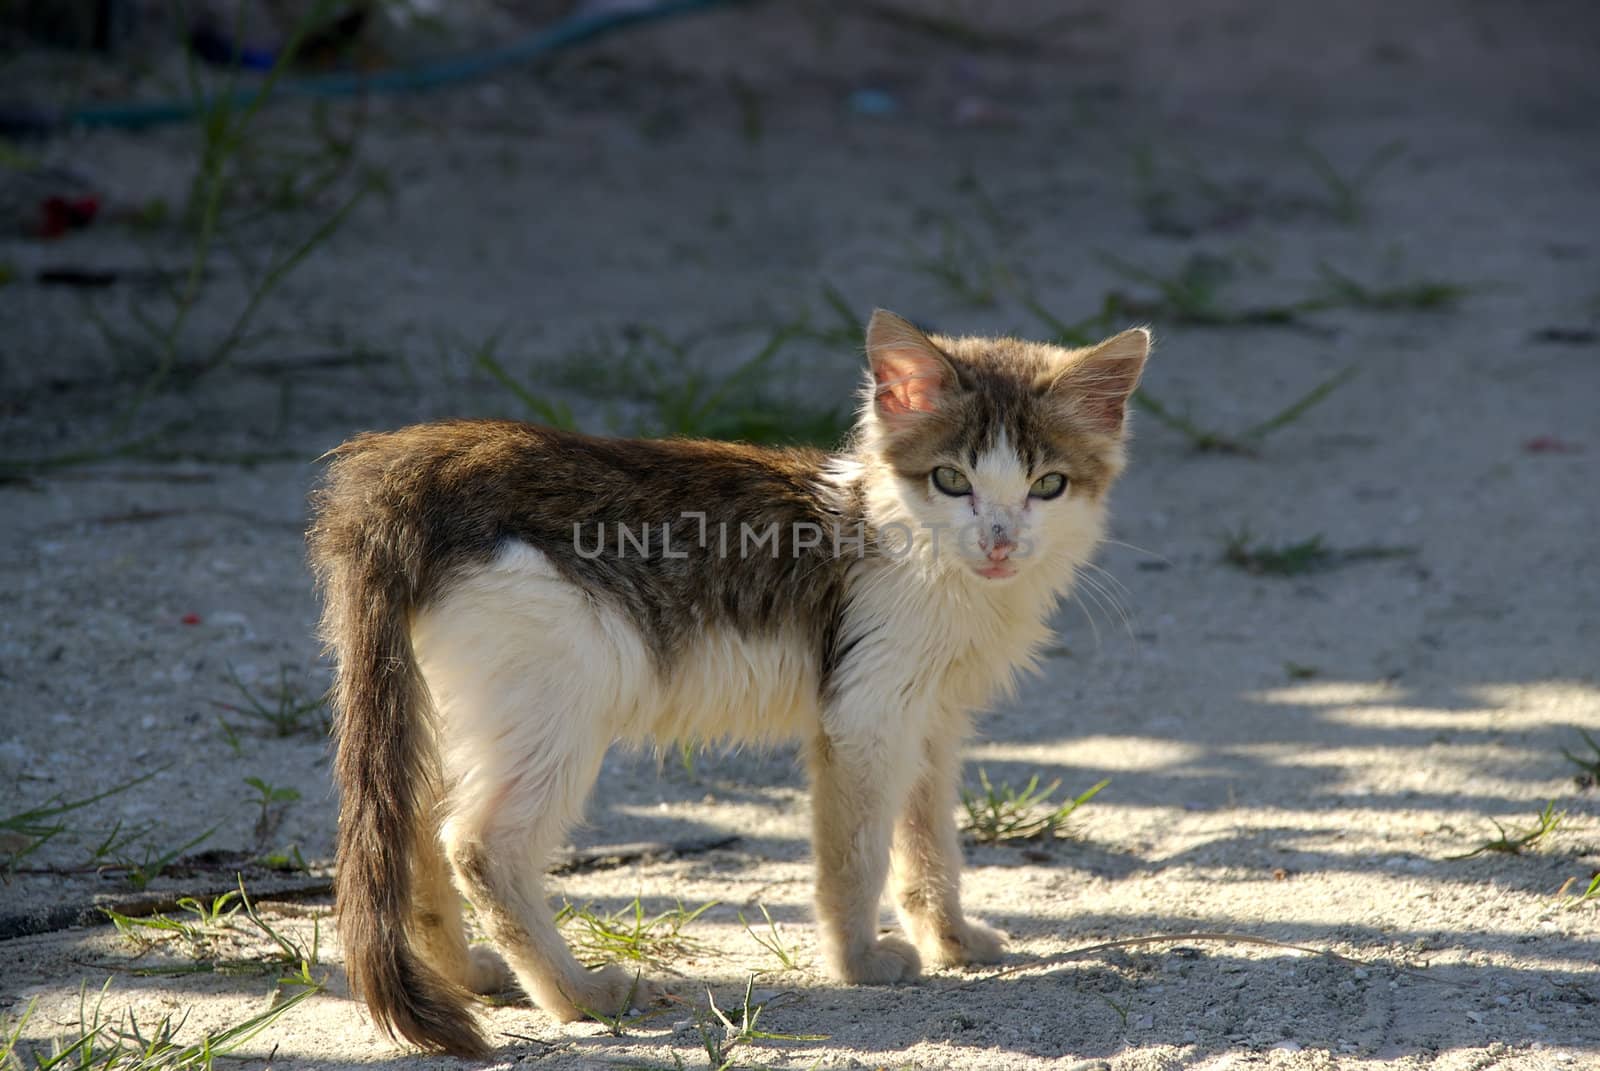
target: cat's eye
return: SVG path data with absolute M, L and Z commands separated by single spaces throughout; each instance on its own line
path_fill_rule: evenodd
M 1068 484 L 1068 477 L 1061 473 L 1049 473 L 1034 481 L 1030 488 L 1030 497 L 1048 500 L 1060 496 L 1065 490 Z
M 971 493 L 972 489 L 971 483 L 968 477 L 955 468 L 947 466 L 940 466 L 932 469 L 931 478 L 934 485 L 941 493 L 952 496 L 963 496 Z

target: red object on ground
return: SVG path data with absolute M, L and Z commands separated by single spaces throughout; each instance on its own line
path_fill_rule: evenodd
M 1560 453 L 1569 454 L 1580 453 L 1584 449 L 1581 445 L 1569 442 L 1553 436 L 1538 436 L 1528 440 L 1524 444 L 1524 451 L 1531 453 Z
M 71 230 L 88 226 L 97 216 L 100 206 L 100 198 L 94 194 L 78 197 L 51 196 L 40 202 L 39 236 L 47 238 L 59 238 Z
M 190 612 L 183 615 L 180 620 L 185 625 L 197 625 L 203 620 L 199 614 Z

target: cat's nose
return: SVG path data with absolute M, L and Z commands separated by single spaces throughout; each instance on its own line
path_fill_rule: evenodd
M 1005 526 L 997 523 L 991 525 L 991 537 L 986 541 L 987 557 L 991 562 L 1000 562 L 1006 560 L 1009 556 L 1016 543 Z

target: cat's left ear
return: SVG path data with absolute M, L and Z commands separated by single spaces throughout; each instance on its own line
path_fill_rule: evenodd
M 1077 416 L 1102 433 L 1114 435 L 1121 433 L 1125 420 L 1127 403 L 1137 386 L 1151 347 L 1151 332 L 1146 328 L 1140 327 L 1124 331 L 1073 357 L 1067 367 L 1055 375 L 1046 386 L 1047 392 L 1067 402 Z
M 873 379 L 874 406 L 878 416 L 892 424 L 899 424 L 915 419 L 918 415 L 937 412 L 948 394 L 959 387 L 958 374 L 949 360 L 925 334 L 907 320 L 883 309 L 874 310 L 866 332 L 866 349 Z

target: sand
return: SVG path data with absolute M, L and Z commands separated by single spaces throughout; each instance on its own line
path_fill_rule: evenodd
M 1109 778 L 1063 840 L 968 847 L 970 909 L 1012 935 L 1006 970 L 940 971 L 906 988 L 839 988 L 817 970 L 803 780 L 791 753 L 613 754 L 557 895 L 604 909 L 714 905 L 684 932 L 696 942 L 648 969 L 679 1002 L 614 1034 L 513 1004 L 481 1009 L 500 1065 L 702 1067 L 707 993 L 736 1010 L 752 975 L 765 1031 L 826 1037 L 738 1046 L 735 1066 L 790 1068 L 1575 1068 L 1600 1066 L 1600 900 L 1573 901 L 1600 865 L 1600 800 L 1561 751 L 1600 731 L 1596 321 L 1600 318 L 1596 19 L 1580 5 L 1347 4 L 1337 11 L 1239 0 L 1173 5 L 1084 6 L 1046 32 L 1045 4 L 1008 5 L 984 24 L 1023 31 L 1024 45 L 954 42 L 841 6 L 762 4 L 640 30 L 465 89 L 330 108 L 337 128 L 363 123 L 358 165 L 310 203 L 239 225 L 186 329 L 184 359 L 201 356 L 234 320 L 272 243 L 301 240 L 373 166 L 388 180 L 273 293 L 227 366 L 184 387 L 158 389 L 126 430 L 117 426 L 151 367 L 127 341 L 133 309 L 161 313 L 160 290 L 134 281 L 88 292 L 33 282 L 41 267 L 185 268 L 193 244 L 171 224 L 139 230 L 118 213 L 158 197 L 180 206 L 193 170 L 194 130 L 77 134 L 26 147 L 89 178 L 116 211 L 62 240 L 0 239 L 4 458 L 42 457 L 162 430 L 143 450 L 0 483 L 0 816 L 148 778 L 79 811 L 0 883 L 0 1007 L 31 1045 L 76 1029 L 81 988 L 109 984 L 104 1015 L 187 1016 L 182 1041 L 266 1010 L 278 972 L 139 973 L 193 962 L 179 942 L 147 950 L 95 920 L 96 906 L 225 891 L 240 868 L 268 923 L 306 942 L 318 930 L 317 993 L 237 1049 L 249 1067 L 455 1066 L 382 1040 L 347 994 L 326 892 L 335 806 L 317 711 L 282 737 L 236 708 L 284 680 L 304 698 L 326 687 L 301 539 L 318 454 L 357 431 L 447 415 L 530 415 L 472 356 L 488 348 L 508 372 L 600 432 L 655 419 L 638 391 L 656 373 L 607 358 L 630 337 L 696 338 L 691 360 L 710 377 L 739 365 L 781 321 L 839 328 L 825 285 L 859 315 L 881 304 L 953 332 L 1046 333 L 1029 298 L 1068 322 L 1095 315 L 1109 289 L 1146 302 L 1159 296 L 1106 256 L 1168 274 L 1198 256 L 1232 265 L 1221 307 L 1253 309 L 1324 293 L 1323 264 L 1374 287 L 1435 280 L 1468 288 L 1441 308 L 1325 306 L 1286 324 L 1203 325 L 1161 307 L 1118 314 L 1155 328 L 1150 395 L 1199 427 L 1235 438 L 1345 368 L 1352 377 L 1245 453 L 1208 451 L 1144 411 L 1097 580 L 1112 590 L 1065 607 L 1044 673 L 983 719 L 965 777 L 1021 785 L 1035 773 L 1073 795 Z M 847 404 L 859 345 L 821 330 L 784 347 L 763 390 L 789 406 Z M 1323 540 L 1329 568 L 1290 575 L 1248 571 L 1224 560 L 1230 534 L 1247 531 L 1249 547 Z M 156 93 L 162 76 L 67 56 L 27 57 L 34 75 Z M 1531 823 L 1548 802 L 1566 817 L 1526 851 L 1453 858 Z M 102 855 L 152 868 L 203 833 L 140 892 L 125 868 L 95 869 L 92 852 L 115 830 L 130 841 Z M 239 915 L 204 954 L 242 960 L 269 947 Z M 1060 958 L 1098 942 L 1192 933 L 1246 935 L 1314 950 L 1184 937 Z M 744 928 L 766 906 L 798 968 L 787 969 Z M 304 144 L 311 113 L 291 106 L 265 116 L 263 134 Z M 1374 164 L 1348 197 L 1317 175 L 1307 144 L 1349 177 Z M 249 860 L 297 851 L 308 869 L 274 874 Z M 962 286 L 927 268 L 948 249 Z

